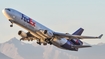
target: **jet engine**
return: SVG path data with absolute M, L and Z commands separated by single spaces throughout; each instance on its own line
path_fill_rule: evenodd
M 51 38 L 53 36 L 53 32 L 45 30 L 41 30 L 39 31 L 48 37 Z
M 20 30 L 18 33 L 18 36 L 19 34 L 22 38 L 26 38 L 27 37 L 27 33 L 24 32 Z
M 46 34 L 50 37 L 54 36 L 52 35 L 54 34 L 50 31 L 45 30 L 45 33 L 43 34 Z
M 31 41 L 29 40 L 33 41 L 36 37 L 35 37 L 29 32 L 26 33 L 20 30 L 18 33 L 18 35 L 22 37 L 20 40 L 26 40 Z

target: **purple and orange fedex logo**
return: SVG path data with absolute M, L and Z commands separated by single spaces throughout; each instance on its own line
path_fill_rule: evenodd
M 24 15 L 23 13 L 21 19 L 33 26 L 35 26 L 35 22 L 33 22 L 31 18 L 28 18 L 24 16 Z

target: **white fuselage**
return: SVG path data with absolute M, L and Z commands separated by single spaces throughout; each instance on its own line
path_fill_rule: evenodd
M 13 26 L 13 22 L 14 23 L 22 27 L 23 28 L 24 28 L 29 31 L 26 33 L 22 31 L 19 31 L 18 33 L 22 38 L 19 40 L 26 40 L 30 41 L 31 39 L 31 41 L 35 39 L 36 39 L 38 44 L 41 45 L 39 44 L 43 43 L 43 45 L 50 44 L 52 44 L 58 47 L 59 48 L 65 49 L 68 50 L 78 51 L 78 48 L 92 47 L 90 46 L 83 46 L 83 42 L 80 40 L 79 39 L 91 38 L 91 39 L 95 38 L 94 39 L 100 38 L 104 35 L 102 33 L 101 35 L 97 37 L 87 36 L 81 36 L 81 35 L 84 30 L 83 28 L 78 29 L 78 30 L 71 35 L 69 34 L 55 32 L 39 23 L 31 18 L 27 16 L 20 12 L 10 8 L 6 8 L 2 10 L 2 11 L 4 15 L 12 24 L 11 26 L 10 24 L 11 28 Z
M 39 38 L 40 39 L 42 39 L 42 43 L 46 43 L 44 41 L 44 39 L 49 36 L 41 34 L 39 30 L 46 30 L 50 32 L 55 32 L 46 27 L 42 25 L 36 21 L 25 15 L 20 12 L 17 11 L 13 9 L 8 8 L 10 9 L 9 11 L 7 7 L 7 10 L 6 8 L 2 11 L 3 13 L 9 21 L 10 21 L 24 28 L 30 32 L 31 32 L 31 34 Z M 56 37 L 55 37 L 52 42 L 53 44 L 54 45 L 60 48 L 62 48 L 61 45 L 65 44 L 67 41 L 67 39 L 62 39 L 60 40 Z M 39 32 L 38 33 L 38 31 L 39 31 Z

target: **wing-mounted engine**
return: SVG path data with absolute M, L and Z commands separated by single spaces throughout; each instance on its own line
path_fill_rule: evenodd
M 51 41 L 53 38 L 53 32 L 51 31 L 40 29 L 40 30 L 36 32 L 36 33 L 44 38 L 44 41 L 48 43 L 48 44 L 52 44 Z
M 26 33 L 20 30 L 18 33 L 18 35 L 22 37 L 20 40 L 26 40 L 31 41 L 29 40 L 33 41 L 34 37 L 30 32 L 28 32 Z
M 50 38 L 53 37 L 53 32 L 52 31 L 44 30 L 40 30 L 40 32 L 44 35 L 48 37 L 46 38 Z
M 27 33 L 24 32 L 20 30 L 18 33 L 18 36 L 19 34 L 22 38 L 26 38 L 27 37 Z
M 47 45 L 47 44 L 44 40 L 39 38 L 36 36 L 34 36 L 29 32 L 26 33 L 26 32 L 20 30 L 18 33 L 18 35 L 22 37 L 20 40 L 26 40 L 30 41 L 37 40 L 37 44 L 41 45 L 42 42 L 44 44 L 42 45 Z

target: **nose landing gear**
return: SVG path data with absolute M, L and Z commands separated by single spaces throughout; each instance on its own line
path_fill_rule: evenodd
M 10 27 L 13 27 L 13 20 L 12 22 L 10 18 L 9 20 L 11 23 Z
M 13 24 L 11 24 L 10 27 L 13 27 Z

